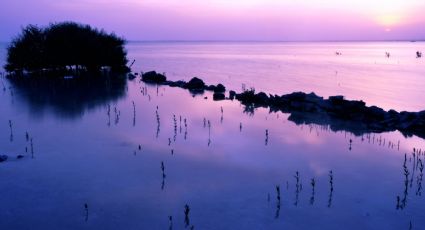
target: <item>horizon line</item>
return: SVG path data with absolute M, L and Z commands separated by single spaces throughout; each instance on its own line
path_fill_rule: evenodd
M 354 42 L 425 42 L 425 39 L 373 39 L 367 40 L 369 39 L 347 40 L 243 40 L 221 39 L 212 40 L 204 39 L 199 40 L 185 39 L 167 39 L 149 40 L 127 39 L 123 38 L 129 43 L 183 43 L 187 42 L 200 43 L 204 42 L 212 43 L 216 42 L 217 43 L 251 43 L 249 42 L 256 43 L 312 43 L 316 42 L 321 43 L 333 43 Z M 12 41 L 0 41 L 0 43 L 9 43 Z
M 143 40 L 138 40 L 128 39 L 127 42 L 134 42 L 132 43 L 141 42 L 151 43 L 160 42 L 222 42 L 237 43 L 239 42 L 244 43 L 248 42 L 269 43 L 289 43 L 298 42 L 302 43 L 319 42 L 327 43 L 334 42 L 425 42 L 425 39 L 373 39 L 369 40 L 365 39 L 353 40 L 241 40 L 221 39 L 213 40 L 203 39 L 199 40 L 183 39 L 173 39 Z

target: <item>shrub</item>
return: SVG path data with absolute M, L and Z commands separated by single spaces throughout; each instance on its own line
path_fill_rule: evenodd
M 95 29 L 88 25 L 84 25 L 72 22 L 64 22 L 62 23 L 51 24 L 45 28 L 40 28 L 34 25 L 29 25 L 23 29 L 21 34 L 16 37 L 11 43 L 7 51 L 7 63 L 4 69 L 9 72 L 20 72 L 27 71 L 32 73 L 44 70 L 53 71 L 64 71 L 69 70 L 93 72 L 92 71 L 100 71 L 102 67 L 110 67 L 113 71 L 120 72 L 128 72 L 126 53 L 124 48 L 125 40 L 116 36 L 115 34 L 109 34 L 102 30 Z

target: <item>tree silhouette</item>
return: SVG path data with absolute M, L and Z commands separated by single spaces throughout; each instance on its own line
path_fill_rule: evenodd
M 40 28 L 34 25 L 29 25 L 22 30 L 22 33 L 13 40 L 8 48 L 7 64 L 5 66 L 5 70 L 9 72 L 20 73 L 26 72 L 35 73 L 43 71 L 82 73 L 80 72 L 94 72 L 99 71 L 104 67 L 108 67 L 115 72 L 126 72 L 130 70 L 126 65 L 128 61 L 126 57 L 125 42 L 123 38 L 117 37 L 114 33 L 109 34 L 102 30 L 95 29 L 88 25 L 84 25 L 73 22 L 64 22 L 52 24 L 45 28 Z

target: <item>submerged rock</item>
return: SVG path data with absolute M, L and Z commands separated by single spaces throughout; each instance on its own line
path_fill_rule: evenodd
M 3 162 L 7 160 L 8 158 L 8 156 L 6 155 L 0 155 L 0 162 Z

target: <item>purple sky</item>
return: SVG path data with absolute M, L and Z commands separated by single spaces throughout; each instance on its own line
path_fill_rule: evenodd
M 50 22 L 57 22 L 69 20 L 90 24 L 125 37 L 128 40 L 255 40 L 278 41 L 345 40 L 414 40 L 425 39 L 425 1 L 421 0 L 267 0 L 1 0 L 0 15 L 0 41 L 8 41 L 19 32 L 21 27 L 29 24 L 46 25 Z

